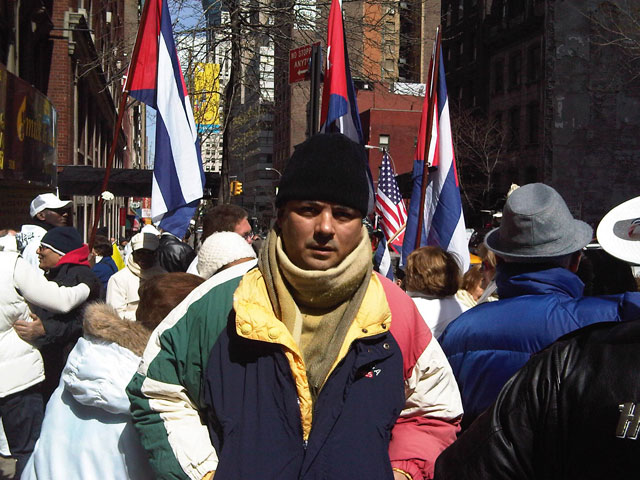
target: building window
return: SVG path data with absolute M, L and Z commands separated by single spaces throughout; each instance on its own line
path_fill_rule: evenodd
M 445 17 L 445 20 L 446 26 L 450 26 L 452 22 L 452 7 L 450 3 L 447 6 Z
M 537 101 L 531 103 L 527 105 L 527 113 L 528 135 L 528 140 L 529 144 L 535 145 L 540 143 L 539 134 L 540 130 L 539 126 L 540 114 L 540 105 Z
M 458 21 L 462 21 L 464 17 L 464 0 L 459 0 L 458 13 Z
M 504 64 L 502 60 L 497 60 L 494 64 L 494 93 L 497 94 L 503 93 L 504 89 Z
M 540 72 L 541 66 L 541 48 L 539 44 L 535 44 L 528 49 L 527 54 L 527 80 L 530 82 L 535 82 L 541 78 Z
M 511 89 L 519 87 L 521 83 L 521 54 L 519 51 L 511 54 L 509 58 L 509 88 Z
M 519 107 L 515 107 L 509 110 L 509 116 L 510 140 L 510 148 L 515 150 L 519 148 L 520 142 L 520 111 Z

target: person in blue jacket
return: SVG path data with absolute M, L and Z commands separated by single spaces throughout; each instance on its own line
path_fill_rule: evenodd
M 103 286 L 103 298 L 106 293 L 108 281 L 114 273 L 118 272 L 118 268 L 112 257 L 113 251 L 113 247 L 109 239 L 103 236 L 97 235 L 94 244 L 92 251 L 94 257 L 102 257 L 92 268 L 92 270 L 100 280 Z
M 507 380 L 527 362 L 531 356 L 569 332 L 597 322 L 618 321 L 636 318 L 640 312 L 640 293 L 629 293 L 599 297 L 583 297 L 584 285 L 576 274 L 584 247 L 592 240 L 593 230 L 589 225 L 573 217 L 561 196 L 552 187 L 539 183 L 522 186 L 510 195 L 504 207 L 501 225 L 487 234 L 484 244 L 498 256 L 496 280 L 500 301 L 482 304 L 464 313 L 448 326 L 439 339 L 440 343 L 452 367 L 460 389 L 465 413 L 462 423 L 463 429 L 469 426 L 477 416 L 492 404 Z

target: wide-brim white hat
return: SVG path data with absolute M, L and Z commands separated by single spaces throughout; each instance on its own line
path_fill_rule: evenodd
M 636 197 L 617 206 L 606 214 L 598 226 L 596 234 L 598 241 L 603 249 L 613 256 L 625 261 L 636 264 L 640 264 L 640 197 Z

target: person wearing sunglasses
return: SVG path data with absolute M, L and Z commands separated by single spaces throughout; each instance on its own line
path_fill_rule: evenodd
M 37 251 L 42 238 L 51 228 L 68 226 L 72 225 L 72 202 L 68 200 L 62 200 L 52 193 L 45 193 L 39 195 L 34 198 L 30 205 L 30 213 L 31 221 L 27 224 L 22 225 L 21 230 L 16 236 L 18 250 L 21 254 L 28 262 L 36 267 L 40 266 Z

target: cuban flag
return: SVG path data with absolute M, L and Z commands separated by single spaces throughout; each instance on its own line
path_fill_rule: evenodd
M 389 250 L 387 245 L 387 241 L 385 237 L 381 238 L 375 251 L 373 261 L 374 269 L 380 273 L 384 276 L 393 281 L 395 277 L 394 278 L 394 274 L 393 267 Z
M 351 76 L 348 57 L 347 45 L 345 40 L 343 20 L 340 0 L 332 0 L 328 23 L 327 48 L 327 61 L 324 79 L 320 127 L 320 133 L 336 132 L 342 133 L 357 143 L 363 144 L 363 135 L 353 82 Z
M 419 246 L 438 246 L 456 256 L 463 273 L 468 270 L 470 261 L 468 245 L 455 161 L 444 67 L 442 52 L 439 48 L 439 70 L 432 75 L 432 85 L 425 97 L 412 176 L 413 180 L 412 194 L 402 251 L 402 265 L 406 265 L 406 257 L 417 247 L 419 234 Z M 431 139 L 426 157 L 428 166 L 432 167 L 428 173 L 428 181 L 424 204 L 421 204 L 421 197 L 428 123 L 428 115 L 432 115 Z M 421 231 L 418 233 L 418 219 L 421 215 L 423 219 Z M 429 91 L 432 92 L 433 101 L 429 103 Z
M 155 153 L 151 209 L 152 220 L 165 230 L 180 238 L 184 237 L 189 224 L 203 195 L 204 178 L 198 137 L 192 110 L 177 54 L 172 29 L 172 24 L 166 0 L 147 0 L 137 38 L 137 56 L 129 68 L 129 95 L 157 110 Z

